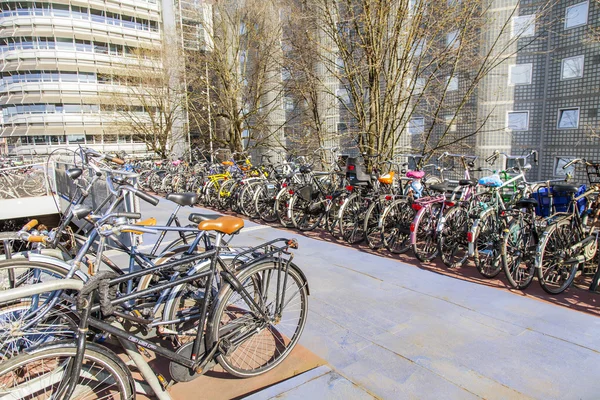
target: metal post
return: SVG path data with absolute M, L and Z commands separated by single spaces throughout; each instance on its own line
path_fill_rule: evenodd
M 209 139 L 210 158 L 211 164 L 214 163 L 213 148 L 213 143 L 212 122 L 211 111 L 210 88 L 209 75 L 208 60 L 205 64 L 206 84 L 207 97 L 208 117 Z

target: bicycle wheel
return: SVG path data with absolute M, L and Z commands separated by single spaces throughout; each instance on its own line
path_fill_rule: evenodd
M 340 210 L 345 201 L 348 196 L 348 192 L 345 191 L 340 193 L 335 194 L 331 200 L 327 208 L 325 215 L 325 228 L 334 238 L 338 239 L 342 237 L 342 234 L 340 224 L 340 218 L 339 216 Z
M 365 204 L 368 201 L 359 194 L 354 194 L 348 198 L 342 207 L 340 221 L 339 221 L 342 238 L 349 244 L 354 244 L 364 240 L 364 222 L 366 209 Z
M 289 193 L 291 189 L 283 188 L 278 194 L 275 201 L 275 212 L 280 224 L 285 227 L 289 228 L 294 226 L 288 211 L 290 201 L 293 195 Z
M 238 207 L 242 214 L 246 215 L 250 218 L 257 218 L 260 216 L 256 211 L 254 199 L 257 189 L 263 186 L 265 184 L 261 181 L 254 181 L 246 184 L 240 192 L 238 202 Z
M 216 359 L 226 371 L 238 377 L 251 377 L 269 371 L 283 361 L 292 350 L 299 339 L 305 326 L 308 308 L 308 293 L 306 283 L 296 266 L 290 263 L 287 279 L 279 274 L 278 262 L 274 260 L 246 267 L 238 278 L 249 297 L 243 295 L 229 285 L 222 289 L 216 306 L 208 327 L 207 348 L 211 348 L 214 344 L 219 343 L 220 352 Z M 248 299 L 257 303 L 261 309 L 256 308 Z M 263 317 L 260 311 L 264 312 L 268 318 Z
M 381 230 L 379 226 L 379 221 L 384 209 L 384 200 L 379 199 L 372 202 L 366 212 L 364 220 L 364 226 L 365 238 L 369 247 L 374 250 L 380 249 L 383 245 Z
M 319 224 L 323 215 L 323 207 L 319 198 L 312 202 L 307 201 L 296 195 L 295 195 L 290 199 L 291 219 L 296 228 L 302 231 L 310 231 L 315 229 Z
M 74 342 L 60 343 L 40 348 L 31 353 L 24 353 L 0 365 L 0 397 L 4 400 L 24 400 L 63 399 L 65 392 L 61 382 L 68 380 L 77 351 Z M 84 354 L 81 369 L 73 372 L 76 379 L 76 386 L 70 400 L 99 399 L 130 400 L 135 397 L 133 380 L 127 366 L 113 352 L 106 348 L 89 342 Z
M 494 208 L 482 214 L 479 220 L 477 235 L 474 239 L 476 244 L 475 261 L 476 266 L 481 275 L 487 278 L 495 278 L 502 270 L 500 251 L 500 236 L 502 232 L 502 225 Z
M 267 187 L 269 184 L 259 186 L 255 195 L 254 202 L 255 211 L 258 216 L 265 222 L 270 223 L 277 221 L 278 218 L 275 206 L 276 201 L 275 197 L 276 193 L 270 193 L 273 191 Z
M 56 292 L 48 292 L 5 303 L 0 303 L 0 360 L 9 359 L 29 348 L 44 343 L 66 338 L 72 338 L 77 326 L 67 304 L 62 301 L 52 300 L 59 294 Z M 69 270 L 55 265 L 33 262 L 26 259 L 13 259 L 0 262 L 0 290 L 8 290 L 42 282 L 64 279 Z M 78 273 L 75 278 L 83 279 Z
M 384 210 L 381 222 L 382 241 L 386 248 L 391 252 L 397 254 L 401 254 L 407 252 L 411 247 L 409 240 L 410 236 L 410 226 L 414 218 L 415 214 L 414 210 L 406 199 L 402 199 L 394 202 Z
M 575 277 L 578 267 L 578 263 L 564 263 L 574 256 L 569 249 L 581 240 L 578 230 L 572 228 L 571 219 L 565 219 L 552 225 L 545 231 L 540 244 L 540 251 L 538 269 L 538 279 L 542 288 L 548 293 L 553 294 L 559 294 L 566 290 L 572 283 Z
M 231 207 L 232 203 L 234 190 L 237 185 L 237 180 L 231 179 L 222 183 L 218 192 L 217 203 L 217 207 L 223 210 L 227 210 Z
M 442 207 L 442 203 L 433 203 L 430 207 L 426 207 L 418 218 L 414 223 L 414 230 L 415 240 L 412 245 L 413 251 L 418 260 L 422 262 L 428 262 L 434 259 L 438 255 L 437 238 L 436 231 Z
M 444 264 L 449 268 L 457 268 L 463 265 L 468 258 L 468 251 L 467 234 L 469 227 L 468 213 L 467 209 L 461 206 L 457 206 L 450 209 L 445 216 L 445 221 L 443 227 L 439 233 L 438 242 L 438 250 Z
M 537 237 L 530 222 L 519 218 L 513 221 L 509 226 L 502 239 L 501 256 L 502 267 L 509 283 L 512 288 L 522 290 L 527 288 L 531 283 L 535 274 L 535 257 L 537 245 Z
M 224 181 L 222 178 L 221 180 L 211 181 L 207 183 L 204 189 L 204 204 L 209 207 L 216 207 L 219 201 L 219 192 L 221 185 Z

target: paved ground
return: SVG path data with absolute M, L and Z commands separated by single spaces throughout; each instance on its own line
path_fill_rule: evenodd
M 592 315 L 472 282 L 443 275 L 396 260 L 287 231 L 247 222 L 246 229 L 232 242 L 237 245 L 250 245 L 278 237 L 296 237 L 300 246 L 295 261 L 305 272 L 310 283 L 309 318 L 300 344 L 328 362 L 332 371 L 286 391 L 286 398 L 309 398 L 462 399 L 479 398 L 598 399 L 600 386 L 597 378 L 600 372 L 600 319 Z M 159 221 L 165 221 L 170 207 L 164 200 L 156 210 L 144 208 L 145 216 L 156 216 Z

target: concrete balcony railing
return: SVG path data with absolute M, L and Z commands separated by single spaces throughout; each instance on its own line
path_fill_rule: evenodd
M 132 39 L 154 41 L 160 41 L 161 37 L 160 31 L 154 31 L 122 26 L 77 19 L 46 16 L 13 16 L 0 19 L 0 37 L 23 36 L 35 36 L 80 37 L 84 39 L 95 35 L 121 37 L 128 37 Z
M 43 94 L 43 103 L 70 103 L 72 99 L 78 99 L 76 103 L 92 104 L 109 101 L 113 94 L 125 94 L 130 93 L 130 89 L 125 86 L 113 84 L 105 84 L 78 82 L 18 82 L 7 84 L 0 84 L 0 105 L 13 104 L 27 104 L 38 103 L 42 99 L 41 95 Z
M 97 71 L 101 65 L 109 72 L 115 69 L 120 69 L 134 67 L 160 67 L 155 60 L 145 60 L 133 57 L 119 56 L 114 55 L 85 52 L 73 50 L 47 50 L 34 49 L 30 50 L 20 50 L 6 51 L 0 54 L 0 71 L 28 70 L 50 68 L 54 70 L 58 70 L 73 71 L 79 69 L 86 71 Z

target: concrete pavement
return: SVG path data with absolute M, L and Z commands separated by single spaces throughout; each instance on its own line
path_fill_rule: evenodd
M 492 288 L 433 273 L 396 260 L 370 254 L 351 248 L 309 238 L 291 232 L 248 222 L 241 234 L 232 241 L 234 245 L 252 245 L 278 237 L 296 238 L 300 244 L 294 260 L 307 275 L 311 291 L 308 321 L 300 343 L 330 364 L 331 371 L 280 393 L 293 398 L 314 398 L 465 399 L 476 398 L 598 399 L 600 386 L 597 378 L 600 372 L 600 318 Z M 165 221 L 172 206 L 164 200 L 153 211 L 144 206 L 144 217 L 156 216 L 159 221 Z M 353 391 L 327 392 L 328 385 L 322 385 L 332 377 Z M 182 209 L 181 216 L 191 211 Z

